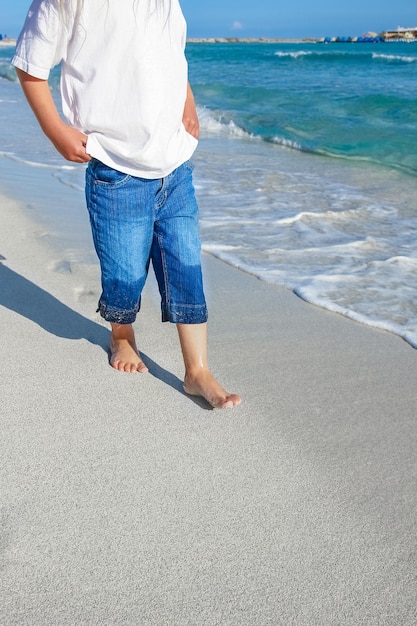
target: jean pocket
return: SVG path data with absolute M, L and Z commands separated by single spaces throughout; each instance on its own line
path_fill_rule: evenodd
M 188 160 L 183 164 L 186 169 L 187 169 L 192 173 L 194 170 L 194 165 L 191 160 Z
M 127 174 L 114 169 L 95 159 L 89 163 L 89 168 L 95 185 L 112 186 L 112 187 L 119 186 L 130 180 L 131 176 Z

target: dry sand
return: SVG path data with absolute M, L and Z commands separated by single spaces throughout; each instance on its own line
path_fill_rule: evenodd
M 107 363 L 108 330 L 94 313 L 98 294 L 98 266 L 69 267 L 46 246 L 39 230 L 13 201 L 1 197 L 0 265 L 1 417 L 1 554 L 0 623 L 5 626 L 149 625 L 162 626 L 290 626 L 413 626 L 417 623 L 416 545 L 417 531 L 416 492 L 417 352 L 396 336 L 364 326 L 307 304 L 285 289 L 271 286 L 205 255 L 204 260 L 210 315 L 211 368 L 228 388 L 243 395 L 241 408 L 217 412 L 181 392 L 182 364 L 174 327 L 160 324 L 155 283 L 149 283 L 136 333 L 151 373 L 130 375 L 113 371 Z

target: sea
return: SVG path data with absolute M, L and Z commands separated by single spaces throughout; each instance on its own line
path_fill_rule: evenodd
M 395 333 L 417 349 L 417 43 L 188 43 L 187 44 L 190 79 L 197 103 L 201 127 L 200 145 L 193 159 L 196 191 L 200 207 L 203 250 L 269 283 L 283 285 L 308 302 L 372 326 Z M 14 47 L 1 47 L 0 52 L 0 189 L 23 202 L 35 217 L 54 231 L 54 242 L 74 263 L 92 262 L 94 256 L 84 208 L 83 190 L 85 166 L 66 163 L 40 132 L 22 94 L 10 62 Z M 52 93 L 59 103 L 59 68 L 55 68 L 50 79 Z M 56 200 L 48 199 L 49 179 L 63 191 Z M 25 171 L 29 180 L 38 179 L 37 187 L 24 183 Z M 21 179 L 12 174 L 19 166 Z

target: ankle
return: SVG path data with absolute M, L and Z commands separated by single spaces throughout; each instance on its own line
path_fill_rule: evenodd
M 209 366 L 203 366 L 192 367 L 188 367 L 185 371 L 184 380 L 195 381 L 208 376 L 212 376 L 212 375 L 208 367 Z
M 134 333 L 132 324 L 119 324 L 111 323 L 111 338 L 116 341 L 125 339 L 130 341 L 134 337 Z

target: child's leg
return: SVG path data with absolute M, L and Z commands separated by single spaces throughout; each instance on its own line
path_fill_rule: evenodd
M 99 308 L 101 316 L 111 324 L 110 363 L 117 370 L 128 372 L 143 372 L 148 371 L 137 350 L 132 324 L 140 307 L 141 292 L 146 280 L 153 235 L 154 209 L 154 197 L 160 185 L 160 181 L 144 180 L 132 177 L 112 169 L 93 159 L 88 166 L 86 180 L 86 196 L 95 247 L 100 261 L 102 286 Z
M 231 408 L 240 404 L 241 400 L 238 395 L 228 393 L 214 377 L 209 369 L 207 359 L 207 323 L 202 324 L 177 324 L 178 332 L 184 361 L 185 369 L 184 388 L 185 392 L 191 395 L 202 396 L 215 408 Z
M 154 235 L 151 256 L 161 295 L 163 321 L 176 322 L 185 365 L 184 390 L 190 394 L 204 397 L 212 406 L 222 408 L 232 407 L 240 403 L 240 397 L 227 392 L 218 382 L 209 370 L 207 362 L 207 312 L 202 280 L 201 263 L 201 250 L 198 220 L 198 208 L 195 197 L 190 166 L 186 162 L 165 179 L 158 198 Z

